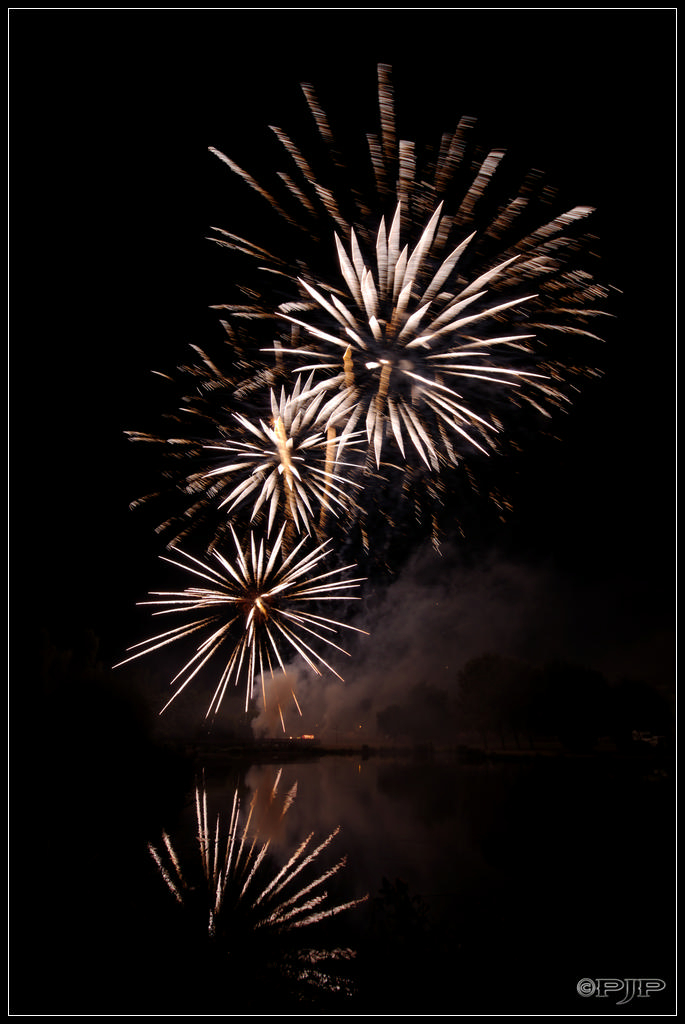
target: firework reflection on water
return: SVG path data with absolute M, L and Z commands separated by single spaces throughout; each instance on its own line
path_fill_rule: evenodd
M 355 957 L 353 949 L 308 945 L 301 934 L 365 903 L 367 896 L 335 902 L 327 889 L 347 863 L 346 855 L 333 862 L 329 852 L 340 831 L 337 827 L 322 839 L 311 832 L 285 852 L 283 822 L 297 794 L 297 781 L 281 792 L 282 769 L 278 769 L 269 783 L 246 793 L 238 785 L 225 804 L 226 813 L 211 806 L 204 770 L 194 792 L 195 850 L 191 856 L 186 837 L 180 844 L 163 831 L 160 841 L 148 844 L 149 851 L 171 896 L 220 952 L 265 971 L 276 970 L 290 984 L 326 989 L 347 995 L 352 988 L 344 966 Z

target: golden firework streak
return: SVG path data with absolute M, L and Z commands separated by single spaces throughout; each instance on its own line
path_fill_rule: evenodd
M 337 441 L 337 432 L 334 426 L 329 425 L 327 428 L 327 437 L 324 473 L 325 475 L 324 499 L 321 504 L 320 525 L 323 529 L 327 518 L 328 503 L 330 496 Z
M 280 416 L 275 420 L 274 429 L 284 478 L 286 485 L 291 493 L 293 490 L 293 469 L 287 444 L 287 436 L 284 424 Z

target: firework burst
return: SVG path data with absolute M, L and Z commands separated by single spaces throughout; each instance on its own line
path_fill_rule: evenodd
M 283 290 L 290 281 L 291 296 L 281 301 L 220 305 L 231 317 L 287 319 L 292 329 L 279 340 L 278 350 L 310 357 L 316 369 L 329 375 L 321 387 L 341 386 L 352 398 L 349 424 L 364 423 L 371 455 L 379 469 L 384 444 L 392 439 L 399 459 L 415 456 L 434 472 L 473 453 L 490 453 L 508 439 L 507 409 L 533 408 L 546 415 L 570 399 L 566 381 L 584 373 L 594 374 L 576 350 L 561 352 L 561 341 L 598 338 L 590 327 L 608 293 L 586 268 L 595 239 L 581 233 L 592 207 L 564 208 L 538 172 L 529 172 L 513 191 L 502 168 L 506 163 L 504 150 L 480 151 L 473 141 L 474 119 L 462 117 L 454 133 L 442 135 L 438 149 L 421 154 L 415 144 L 398 137 L 389 67 L 379 66 L 380 132 L 368 138 L 375 187 L 368 201 L 357 188 L 333 188 L 341 169 L 333 132 L 311 86 L 303 86 L 304 95 L 330 159 L 329 180 L 315 176 L 311 163 L 285 131 L 273 129 L 296 173 L 279 175 L 279 194 L 265 187 L 219 150 L 211 150 L 275 209 L 292 230 L 319 239 L 312 260 L 294 262 L 218 228 L 216 242 L 247 254 L 278 275 Z M 327 249 L 335 252 L 337 266 L 331 267 Z M 310 344 L 300 344 L 303 330 Z
M 318 313 L 327 315 L 337 333 L 322 330 L 314 324 L 288 317 L 325 348 L 314 365 L 329 372 L 341 371 L 323 386 L 339 385 L 353 403 L 347 429 L 363 417 L 368 440 L 379 468 L 384 438 L 390 433 L 405 460 L 407 444 L 411 444 L 427 467 L 438 472 L 446 457 L 457 462 L 454 446 L 446 441 L 442 424 L 460 440 L 486 454 L 487 450 L 475 436 L 497 431 L 496 420 L 479 415 L 463 398 L 464 385 L 480 381 L 486 394 L 495 385 L 519 388 L 523 382 L 533 382 L 549 396 L 561 397 L 560 393 L 542 381 L 545 375 L 511 367 L 492 353 L 528 351 L 526 333 L 479 335 L 471 333 L 482 321 L 500 324 L 504 314 L 535 298 L 531 295 L 483 304 L 489 283 L 504 275 L 514 257 L 453 292 L 442 290 L 471 239 L 467 238 L 438 267 L 427 272 L 426 259 L 439 222 L 440 208 L 434 214 L 414 250 L 399 247 L 400 210 L 399 206 L 388 234 L 382 220 L 377 240 L 375 274 L 365 263 L 353 231 L 350 257 L 336 235 L 341 272 L 356 308 L 353 312 L 332 293 L 328 297 L 301 280 Z M 460 391 L 444 383 L 445 378 L 457 378 Z M 339 356 L 328 354 L 325 349 L 343 349 Z M 292 349 L 295 354 L 312 354 L 306 349 Z M 472 311 L 481 299 L 482 308 Z
M 179 591 L 153 593 L 148 604 L 161 607 L 156 615 L 183 615 L 185 622 L 128 649 L 142 648 L 119 665 L 199 633 L 201 639 L 196 651 L 170 682 L 177 687 L 161 713 L 174 701 L 210 660 L 225 655 L 223 668 L 205 717 L 216 716 L 231 681 L 246 680 L 245 710 L 254 694 L 256 680 L 261 676 L 264 701 L 266 705 L 265 675 L 273 675 L 275 666 L 285 672 L 284 655 L 299 655 L 318 676 L 322 666 L 342 678 L 317 650 L 324 644 L 343 654 L 347 653 L 330 638 L 342 629 L 365 631 L 301 607 L 318 608 L 328 602 L 354 599 L 348 594 L 361 580 L 339 578 L 349 567 L 318 571 L 328 552 L 329 540 L 307 553 L 300 554 L 307 538 L 300 541 L 288 555 L 283 547 L 286 522 L 270 550 L 252 535 L 243 549 L 234 531 L 235 555 L 231 561 L 217 549 L 213 550 L 214 565 L 177 550 L 184 562 L 164 557 L 166 561 L 202 581 L 202 585 Z
M 272 129 L 291 167 L 265 185 L 217 148 L 211 151 L 275 213 L 279 229 L 268 246 L 217 227 L 213 240 L 247 258 L 261 284 L 241 278 L 241 301 L 220 304 L 231 352 L 228 377 L 199 349 L 200 362 L 184 370 L 195 386 L 179 411 L 197 427 L 163 439 L 166 452 L 182 456 L 172 477 L 183 502 L 177 539 L 210 513 L 214 522 L 207 550 L 217 559 L 211 566 L 179 551 L 180 566 L 203 580 L 203 586 L 157 596 L 158 614 L 181 613 L 192 620 L 139 645 L 132 658 L 198 633 L 203 642 L 174 679 L 176 698 L 208 661 L 229 650 L 207 716 L 217 713 L 229 683 L 245 676 L 247 707 L 257 678 L 284 666 L 282 651 L 300 656 L 316 671 L 329 666 L 310 644 L 328 643 L 341 624 L 301 609 L 300 601 L 339 600 L 354 582 L 332 582 L 330 573 L 308 579 L 333 536 L 343 549 L 360 540 L 371 562 L 385 560 L 389 538 L 407 530 L 414 538 L 428 526 L 436 544 L 448 491 L 452 502 L 488 475 L 486 456 L 518 445 L 529 411 L 546 418 L 568 405 L 582 375 L 596 375 L 584 352 L 598 340 L 594 327 L 609 292 L 592 274 L 595 238 L 585 230 L 592 207 L 566 205 L 538 171 L 509 173 L 504 150 L 479 148 L 473 118 L 464 117 L 431 148 L 422 149 L 399 135 L 389 67 L 378 68 L 380 128 L 367 138 L 373 184 L 368 190 L 351 180 L 330 123 L 311 86 L 302 86 L 318 135 L 314 160 L 281 128 Z M 254 535 L 243 551 L 235 536 L 234 519 L 243 515 L 268 538 L 281 526 L 270 554 Z M 314 535 L 321 546 L 297 562 L 305 534 Z M 230 532 L 237 555 L 231 562 L 218 549 Z M 501 514 L 509 501 L 487 482 Z M 161 440 L 139 432 L 136 439 Z
M 229 534 L 230 518 L 220 506 L 226 496 L 225 475 L 214 478 L 209 474 L 217 462 L 210 454 L 213 448 L 235 438 L 241 432 L 240 421 L 268 419 L 273 406 L 268 399 L 275 389 L 293 386 L 291 378 L 277 356 L 272 365 L 254 364 L 254 340 L 239 324 L 222 320 L 227 342 L 218 358 L 196 345 L 190 346 L 194 358 L 179 365 L 173 374 L 155 372 L 155 379 L 166 381 L 166 388 L 173 387 L 177 410 L 163 417 L 170 426 L 152 432 L 128 430 L 128 439 L 155 450 L 163 466 L 161 486 L 131 502 L 131 508 L 135 509 L 156 501 L 168 511 L 165 519 L 156 526 L 156 532 L 166 536 L 169 549 L 175 547 L 191 533 L 202 536 L 202 544 L 208 552 Z M 160 468 L 155 461 L 155 476 Z
M 339 392 L 326 395 L 321 389 L 313 390 L 313 374 L 304 384 L 299 375 L 293 384 L 278 356 L 275 368 L 253 366 L 251 377 L 226 376 L 204 350 L 192 345 L 198 359 L 177 369 L 186 386 L 177 414 L 170 417 L 174 427 L 164 433 L 126 432 L 130 440 L 156 446 L 168 466 L 163 475 L 169 486 L 132 501 L 132 509 L 163 496 L 181 508 L 157 526 L 158 534 L 175 530 L 166 545 L 173 548 L 188 534 L 204 525 L 206 550 L 213 550 L 247 510 L 249 523 L 267 518 L 266 534 L 270 537 L 276 519 L 287 517 L 294 533 L 315 533 L 321 538 L 326 521 L 354 508 L 353 492 L 362 485 L 350 479 L 360 459 L 351 463 L 340 459 L 345 447 L 348 459 L 358 447 L 360 435 L 345 429 L 343 438 L 338 436 L 338 424 L 348 423 L 355 396 Z M 248 369 L 242 351 L 243 333 L 224 323 L 232 345 L 237 342 L 232 358 L 240 373 Z
M 221 462 L 217 467 L 202 475 L 202 480 L 213 483 L 220 497 L 219 508 L 225 508 L 228 517 L 247 502 L 251 509 L 250 522 L 258 516 L 263 507 L 268 508 L 267 537 L 271 534 L 277 515 L 288 518 L 298 533 L 304 530 L 308 533 L 324 522 L 327 514 L 335 515 L 350 506 L 350 487 L 346 478 L 340 474 L 342 442 L 336 433 L 336 423 L 348 419 L 353 397 L 340 391 L 323 404 L 324 391 L 311 395 L 311 377 L 303 392 L 299 376 L 291 396 L 282 391 L 279 401 L 271 390 L 271 422 L 266 424 L 262 418 L 256 424 L 239 414 L 233 415 L 247 440 L 227 438 L 222 444 L 206 446 L 209 451 L 220 452 L 237 461 Z M 356 442 L 347 431 L 344 441 Z

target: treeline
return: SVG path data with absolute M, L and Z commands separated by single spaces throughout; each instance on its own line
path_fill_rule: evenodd
M 658 737 L 660 743 L 667 743 L 673 729 L 673 712 L 669 700 L 646 681 L 626 678 L 611 684 L 599 671 L 561 661 L 539 666 L 499 655 L 485 654 L 466 663 L 456 677 L 454 693 L 425 682 L 418 683 L 403 702 L 390 705 L 376 714 L 379 736 L 392 741 L 406 739 L 415 742 L 457 742 L 460 736 L 469 735 L 486 747 L 494 741 L 502 745 L 533 745 L 536 738 L 554 738 L 567 749 L 580 752 L 592 750 L 602 738 L 610 738 L 619 749 L 632 747 L 637 737 L 644 739 Z

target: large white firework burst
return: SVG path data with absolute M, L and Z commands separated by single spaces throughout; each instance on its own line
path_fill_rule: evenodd
M 332 638 L 341 628 L 363 633 L 361 629 L 311 610 L 330 602 L 355 600 L 350 593 L 361 580 L 341 578 L 350 566 L 318 571 L 329 550 L 329 540 L 306 552 L 300 553 L 309 538 L 304 538 L 287 554 L 283 544 L 286 522 L 270 549 L 252 534 L 243 548 L 234 533 L 235 554 L 231 560 L 215 548 L 212 553 L 214 565 L 178 550 L 181 561 L 163 556 L 164 560 L 203 582 L 181 591 L 154 592 L 146 603 L 161 608 L 155 615 L 182 615 L 184 623 L 130 647 L 137 652 L 119 663 L 117 667 L 189 636 L 201 636 L 195 652 L 170 682 L 177 689 L 162 709 L 162 714 L 211 659 L 223 658 L 223 666 L 205 717 L 217 714 L 230 683 L 246 680 L 245 710 L 254 694 L 256 681 L 260 676 L 266 705 L 265 677 L 279 668 L 285 673 L 284 656 L 300 656 L 318 676 L 322 667 L 342 678 L 319 651 L 323 645 L 347 654 Z
M 302 86 L 320 137 L 331 158 L 328 178 L 314 173 L 312 163 L 284 130 L 272 129 L 294 167 L 294 175 L 281 173 L 273 188 L 266 187 L 218 149 L 211 150 L 273 208 L 302 241 L 302 253 L 317 226 L 318 245 L 312 257 L 293 259 L 219 228 L 215 241 L 253 257 L 261 266 L 276 273 L 282 295 L 290 282 L 290 298 L 261 297 L 254 303 L 227 303 L 217 307 L 240 319 L 287 318 L 293 331 L 279 340 L 278 350 L 312 356 L 312 365 L 330 375 L 322 387 L 340 386 L 355 399 L 349 424 L 365 423 L 370 451 L 378 468 L 385 440 L 392 438 L 404 459 L 412 452 L 432 470 L 460 461 L 471 452 L 491 452 L 512 428 L 505 411 L 527 405 L 545 413 L 568 401 L 573 390 L 564 379 L 595 372 L 577 351 L 561 351 L 561 340 L 597 337 L 591 325 L 608 293 L 588 269 L 595 240 L 581 228 L 593 211 L 589 206 L 564 207 L 538 171 L 528 172 L 513 190 L 508 177 L 497 174 L 506 163 L 504 150 L 480 151 L 473 140 L 474 119 L 463 117 L 453 133 L 444 133 L 436 152 L 421 153 L 415 144 L 398 137 L 389 67 L 379 66 L 380 132 L 368 137 L 375 191 L 368 199 L 357 187 L 333 187 L 340 177 L 336 143 L 327 118 L 310 85 Z
M 400 247 L 400 210 L 399 206 L 388 233 L 383 220 L 378 233 L 375 268 L 367 267 L 353 231 L 349 255 L 336 235 L 341 272 L 354 306 L 344 304 L 333 292 L 327 297 L 303 280 L 301 284 L 313 300 L 320 317 L 312 323 L 287 316 L 322 346 L 315 365 L 329 372 L 339 368 L 339 374 L 325 381 L 325 389 L 338 384 L 353 404 L 346 430 L 362 416 L 378 468 L 385 436 L 390 432 L 405 459 L 407 440 L 430 469 L 440 471 L 440 455 L 456 462 L 454 447 L 441 429 L 443 423 L 460 439 L 487 455 L 478 435 L 497 431 L 496 419 L 478 414 L 461 392 L 476 380 L 490 386 L 518 387 L 530 381 L 549 396 L 562 397 L 558 390 L 549 386 L 546 375 L 506 365 L 497 355 L 512 350 L 519 353 L 528 351 L 527 341 L 533 335 L 494 332 L 492 336 L 471 333 L 483 322 L 499 324 L 506 313 L 535 298 L 531 295 L 513 298 L 506 302 L 485 300 L 489 282 L 504 277 L 515 256 L 454 291 L 442 290 L 454 273 L 471 237 L 459 245 L 436 269 L 427 259 L 440 219 L 440 207 L 434 214 L 413 251 Z M 445 383 L 445 378 L 459 378 L 460 392 Z M 331 321 L 330 331 L 320 329 L 321 313 Z M 312 355 L 308 349 L 293 348 L 295 354 Z

